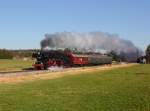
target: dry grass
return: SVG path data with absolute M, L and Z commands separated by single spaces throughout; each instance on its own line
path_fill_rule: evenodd
M 0 77 L 0 83 L 13 83 L 24 82 L 37 80 L 42 79 L 51 79 L 58 78 L 70 75 L 85 74 L 89 73 L 91 74 L 95 74 L 90 72 L 92 72 L 105 71 L 115 69 L 117 68 L 128 67 L 135 65 L 138 65 L 136 64 L 120 64 L 118 65 L 110 65 L 102 66 L 88 67 L 72 68 L 64 69 L 63 71 L 53 72 L 46 73 L 42 74 L 43 73 L 39 74 L 23 75 L 12 76 Z

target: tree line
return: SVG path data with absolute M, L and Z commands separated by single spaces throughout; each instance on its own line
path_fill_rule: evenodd
M 33 57 L 32 56 L 32 53 L 38 50 L 34 49 L 24 50 L 10 50 L 4 49 L 0 49 L 0 59 L 7 59 L 20 58 L 26 58 L 24 57 L 29 58 Z

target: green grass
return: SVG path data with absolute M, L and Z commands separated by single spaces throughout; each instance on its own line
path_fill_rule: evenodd
M 31 60 L 24 61 L 22 60 L 13 60 L 9 59 L 11 60 L 7 59 L 0 59 L 0 72 L 12 71 L 16 71 L 21 70 L 25 68 L 29 68 L 32 67 L 33 61 Z
M 29 82 L 24 83 L 8 84 L 0 84 L 0 111 L 150 111 L 150 65 L 140 65 L 127 68 L 123 68 L 111 70 L 112 71 L 98 72 L 95 74 L 77 75 L 64 77 L 51 80 L 40 80 Z

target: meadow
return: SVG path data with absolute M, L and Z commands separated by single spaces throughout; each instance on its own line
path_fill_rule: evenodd
M 88 73 L 86 74 L 72 75 L 54 79 L 40 80 L 31 81 L 20 83 L 0 83 L 0 111 L 150 111 L 150 65 L 138 65 L 130 67 L 109 70 L 111 71 L 105 71 L 95 72 L 94 74 Z
M 10 59 L 0 59 L 0 72 L 4 72 L 15 71 L 20 71 L 24 69 L 32 67 L 32 64 L 35 62 L 32 60 L 23 60 L 19 59 L 21 60 L 13 59 L 14 60 Z

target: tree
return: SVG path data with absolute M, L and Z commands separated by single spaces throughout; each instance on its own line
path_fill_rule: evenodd
M 112 50 L 108 55 L 112 57 L 113 61 L 121 62 L 119 61 L 121 61 L 121 57 L 120 59 L 119 54 L 118 56 L 116 52 Z
M 146 53 L 147 63 L 150 63 L 150 46 L 149 44 L 146 50 Z
M 7 50 L 3 49 L 0 49 L 0 59 L 12 59 L 13 57 L 11 52 Z

